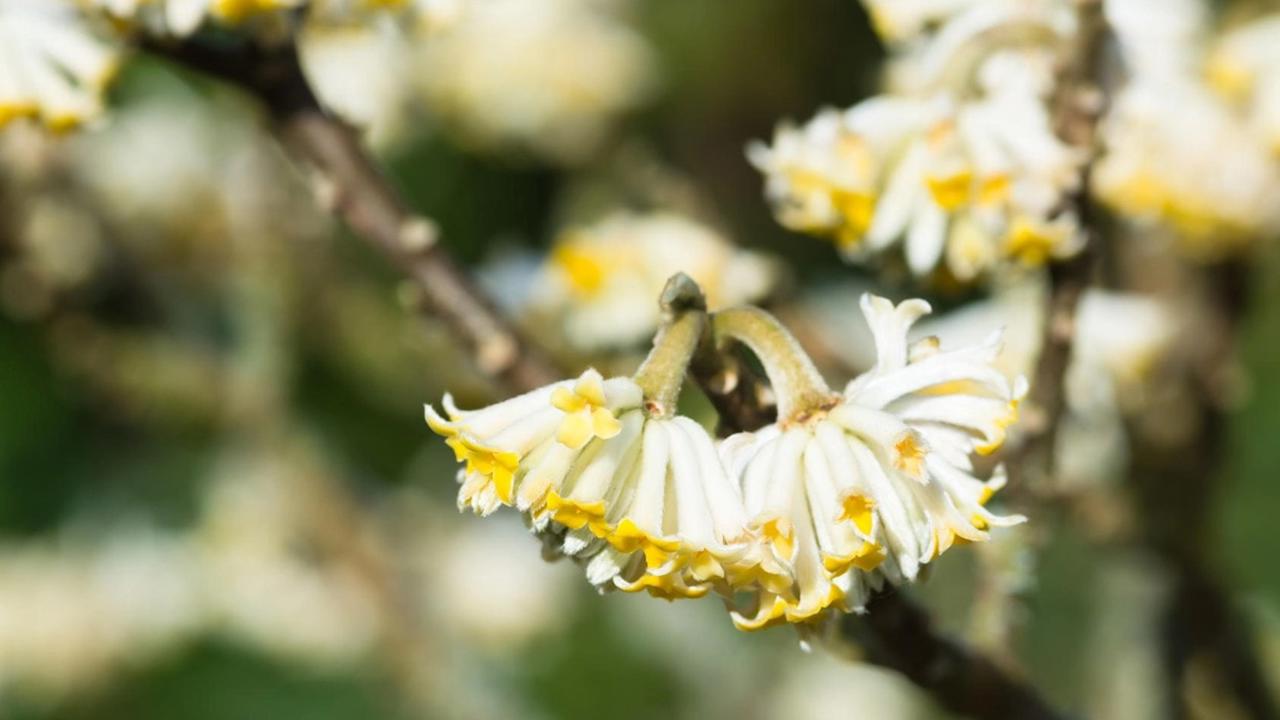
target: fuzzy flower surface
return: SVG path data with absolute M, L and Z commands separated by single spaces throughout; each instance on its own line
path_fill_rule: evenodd
M 943 268 L 960 281 L 970 281 L 1004 263 L 1032 266 L 1075 253 L 1082 244 L 1075 217 L 1061 211 L 1064 197 L 1076 186 L 1080 155 L 1054 136 L 1045 103 L 1051 76 L 1049 58 L 1036 53 L 1006 52 L 986 59 L 979 74 L 980 95 L 968 99 L 944 91 L 925 97 L 886 95 L 867 100 L 845 111 L 825 110 L 803 126 L 781 125 L 771 145 L 756 143 L 748 148 L 749 160 L 764 174 L 766 194 L 780 223 L 792 230 L 832 238 L 847 259 L 860 262 L 900 245 L 911 272 L 921 277 Z
M 537 274 L 532 305 L 534 312 L 547 318 L 574 347 L 590 350 L 631 346 L 644 341 L 659 327 L 660 309 L 650 300 L 660 292 L 668 278 L 676 272 L 685 272 L 705 290 L 710 307 L 724 307 L 760 300 L 772 287 L 777 275 L 774 265 L 763 255 L 738 248 L 719 232 L 690 218 L 672 213 L 616 213 L 592 224 L 569 230 L 561 235 Z
M 1003 442 L 1026 386 L 1021 380 L 1011 383 L 992 365 L 999 350 L 998 335 L 977 346 L 944 351 L 934 337 L 908 346 L 907 331 L 930 307 L 923 301 L 911 300 L 895 306 L 886 299 L 866 295 L 861 304 L 875 340 L 877 363 L 825 406 L 753 432 L 731 436 L 721 446 L 722 460 L 741 489 L 752 540 L 749 553 L 758 566 L 750 602 L 732 612 L 739 629 L 758 629 L 784 621 L 796 623 L 819 620 L 828 610 L 860 611 L 875 588 L 916 580 L 921 568 L 958 543 L 985 541 L 991 527 L 1023 523 L 1022 516 L 997 516 L 984 506 L 1005 481 L 1002 469 L 984 481 L 977 476 L 971 455 L 993 453 Z
M 1049 107 L 1060 59 L 1077 25 L 1073 4 L 1062 0 L 863 0 L 875 28 L 890 50 L 884 93 L 842 111 L 826 110 L 804 125 L 781 124 L 770 145 L 754 143 L 747 156 L 765 177 L 765 193 L 779 222 L 789 229 L 833 240 L 847 261 L 868 264 L 898 247 L 912 275 L 965 283 L 984 281 L 1005 270 L 1036 266 L 1077 253 L 1084 241 L 1068 198 L 1079 182 L 1083 153 L 1057 138 Z
M 16 118 L 36 118 L 55 132 L 69 130 L 101 114 L 103 92 L 115 75 L 120 62 L 119 49 L 96 30 L 71 2 L 64 0 L 0 0 L 0 128 Z
M 1108 3 L 1109 18 L 1130 72 L 1100 127 L 1105 152 L 1095 168 L 1093 192 L 1105 204 L 1135 224 L 1169 232 L 1181 253 L 1194 259 L 1216 259 L 1251 247 L 1253 239 L 1280 231 L 1280 213 L 1272 199 L 1280 188 L 1280 175 L 1271 152 L 1275 139 L 1269 133 L 1266 57 L 1262 47 L 1269 25 L 1247 26 L 1226 37 L 1211 55 L 1204 39 L 1205 8 L 1194 2 L 1157 3 L 1147 0 Z
M 577 559 L 598 588 L 646 592 L 667 599 L 722 595 L 738 629 L 753 630 L 784 622 L 812 625 L 838 611 L 861 611 L 874 589 L 915 580 L 922 567 L 959 542 L 986 541 L 989 528 L 1023 522 L 1023 517 L 995 515 L 984 505 L 1005 480 L 1001 469 L 980 480 L 970 456 L 994 452 L 1003 442 L 1026 386 L 1021 379 L 1011 383 L 992 364 L 1000 348 L 998 334 L 977 346 L 943 351 L 936 337 L 908 346 L 909 327 L 930 309 L 922 300 L 893 303 L 867 294 L 861 307 L 873 332 L 879 361 L 840 393 L 831 392 L 792 335 L 772 315 L 748 305 L 705 315 L 705 299 L 698 291 L 699 312 L 674 315 L 667 297 L 692 281 L 680 274 L 663 291 L 666 318 L 647 359 L 633 378 L 603 378 L 594 370 L 477 411 L 461 412 L 446 395 L 443 415 L 427 405 L 427 425 L 444 437 L 461 463 L 459 505 L 485 515 L 506 504 L 517 508 L 548 550 Z M 779 421 L 757 431 L 735 434 L 717 446 L 699 424 L 673 412 L 682 379 L 697 348 L 705 348 L 739 341 L 757 355 L 777 396 Z
M 458 503 L 485 516 L 504 504 L 514 506 L 563 553 L 586 562 L 587 578 L 595 585 L 653 594 L 665 598 L 702 596 L 725 578 L 740 549 L 743 524 L 741 504 L 718 460 L 709 435 L 695 422 L 682 416 L 652 416 L 644 406 L 642 389 L 630 378 L 604 378 L 590 369 L 576 380 L 560 382 L 478 411 L 459 411 L 446 396 L 447 419 L 428 406 L 426 410 L 428 425 L 444 437 L 464 466 Z
M 1280 154 L 1280 14 L 1270 14 L 1230 29 L 1213 44 L 1206 62 L 1206 73 L 1210 85 L 1232 103 L 1242 109 L 1252 127 L 1264 140 L 1272 155 Z
M 637 106 L 651 85 L 652 59 L 648 44 L 606 3 L 571 0 L 470 0 L 452 27 L 422 47 L 421 86 L 429 107 L 463 141 L 486 150 L 523 152 L 562 163 L 583 160 L 608 135 L 614 117 Z

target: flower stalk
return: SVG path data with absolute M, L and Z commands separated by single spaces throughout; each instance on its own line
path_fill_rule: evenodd
M 655 337 L 653 347 L 633 378 L 644 394 L 644 406 L 648 415 L 654 418 L 669 418 L 675 414 L 679 393 L 692 358 L 707 328 L 706 303 L 704 295 L 696 283 L 687 274 L 679 273 L 668 279 L 660 300 L 664 313 L 664 322 Z

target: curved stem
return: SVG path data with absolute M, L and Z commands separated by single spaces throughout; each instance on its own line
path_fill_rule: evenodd
M 643 391 L 647 410 L 652 417 L 669 417 L 674 414 L 680 390 L 692 358 L 707 327 L 705 299 L 701 290 L 693 280 L 682 272 L 669 279 L 661 297 L 661 304 L 667 318 L 655 337 L 652 349 L 634 376 L 635 381 Z
M 726 339 L 736 340 L 747 346 L 761 361 L 777 399 L 777 415 L 781 423 L 829 405 L 835 396 L 796 339 L 774 316 L 763 310 L 752 307 L 740 307 L 717 312 L 711 317 L 712 331 L 718 346 Z

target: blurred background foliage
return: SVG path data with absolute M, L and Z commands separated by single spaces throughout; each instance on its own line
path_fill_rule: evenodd
M 102 532 L 129 520 L 176 533 L 199 523 L 205 486 L 227 461 L 228 446 L 271 445 L 294 433 L 361 501 L 404 524 L 437 523 L 429 538 L 396 553 L 448 554 L 476 519 L 453 516 L 453 458 L 421 425 L 421 405 L 453 387 L 468 404 L 487 395 L 441 330 L 404 312 L 394 271 L 339 229 L 286 211 L 277 221 L 302 239 L 271 251 L 242 246 L 272 243 L 275 227 L 235 242 L 236 219 L 204 215 L 210 227 L 195 230 L 121 217 L 103 233 L 132 235 L 109 251 L 105 273 L 70 296 L 53 324 L 10 312 L 0 317 L 0 531 L 5 544 L 93 545 Z M 663 206 L 638 165 L 695 188 L 680 199 L 738 243 L 784 257 L 793 288 L 857 276 L 831 246 L 782 231 L 761 199 L 761 180 L 742 155 L 748 140 L 769 137 L 778 117 L 806 118 L 823 105 L 846 106 L 874 91 L 883 54 L 858 3 L 848 0 L 806 0 L 636 2 L 631 20 L 655 52 L 657 83 L 652 95 L 588 161 L 568 168 L 461 147 L 426 123 L 383 151 L 386 166 L 411 205 L 440 224 L 442 240 L 463 263 L 476 266 L 514 248 L 547 249 L 558 230 L 616 205 Z M 834 717 L 938 717 L 910 686 L 876 669 L 846 667 L 823 653 L 804 655 L 788 627 L 755 635 L 737 634 L 711 601 L 669 605 L 630 596 L 600 599 L 567 567 L 551 566 L 549 577 L 501 576 L 488 582 L 554 583 L 542 625 L 507 643 L 477 641 L 448 610 L 439 576 L 426 575 L 413 589 L 430 609 L 423 634 L 442 681 L 471 716 L 547 718 Z M 0 693 L 0 716 L 36 720 L 408 717 L 386 665 L 358 653 L 337 662 L 306 662 L 230 633 L 205 631 L 56 698 L 25 692 Z M 1047 513 L 1030 527 L 1044 542 L 1019 618 L 1017 651 L 1040 686 L 1065 709 L 1096 712 L 1109 685 L 1151 673 L 1155 659 L 1113 654 L 1128 625 L 1100 610 L 1117 604 L 1139 614 L 1160 581 L 1148 558 L 1101 549 L 1066 516 Z M 1271 249 L 1262 262 L 1246 333 L 1247 401 L 1232 422 L 1229 480 L 1215 518 L 1222 543 L 1210 551 L 1251 607 L 1275 667 L 1280 669 L 1280 563 L 1275 562 L 1280 383 L 1280 254 Z M 175 103 L 183 113 L 210 115 L 224 143 L 257 131 L 256 108 L 232 92 L 151 59 L 132 61 L 111 102 L 120 113 L 148 103 Z M 966 551 L 943 562 L 922 590 L 946 630 L 966 633 L 978 559 Z M 136 159 L 211 149 L 167 146 L 158 135 L 139 142 L 156 144 Z M 511 563 L 537 564 L 535 543 L 511 544 Z M 189 360 L 177 377 L 162 378 L 166 352 Z M 254 403 L 276 404 L 284 430 L 261 417 Z M 228 353 L 237 355 L 232 372 L 211 360 Z M 256 377 L 244 392 L 226 372 Z M 279 162 L 260 139 L 254 152 Z M 135 598 L 142 609 L 152 602 L 144 588 Z M 486 522 L 519 527 L 514 516 Z M 388 509 L 391 498 L 417 510 Z M 174 343 L 154 345 L 154 332 Z

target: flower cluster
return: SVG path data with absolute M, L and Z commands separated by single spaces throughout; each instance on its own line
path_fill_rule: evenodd
M 446 395 L 443 415 L 427 405 L 427 424 L 446 439 L 461 464 L 459 506 L 486 515 L 503 505 L 514 506 L 548 545 L 584 564 L 588 580 L 602 589 L 641 590 L 666 599 L 722 594 L 740 629 L 757 629 L 780 622 L 809 623 L 829 615 L 826 610 L 861 611 L 874 588 L 916 580 L 920 568 L 960 541 L 982 541 L 990 527 L 1021 522 L 1023 518 L 996 516 L 983 506 L 1004 481 L 1000 470 L 984 481 L 976 476 L 971 454 L 993 452 L 1003 441 L 1026 385 L 1009 382 L 991 365 L 999 346 L 998 336 L 979 346 L 944 351 L 934 339 L 908 346 L 907 330 L 929 307 L 921 300 L 895 304 L 868 294 L 861 306 L 874 333 L 879 362 L 840 393 L 830 391 L 788 332 L 765 312 L 744 306 L 706 316 L 700 303 L 677 310 L 668 302 L 668 318 L 637 376 L 603 379 L 595 370 L 480 410 L 462 412 Z M 777 423 L 715 443 L 698 423 L 673 411 L 686 366 L 707 331 L 717 343 L 731 338 L 750 347 L 764 365 L 779 401 Z
M 1244 106 L 1251 125 L 1266 143 L 1272 153 L 1280 153 L 1280 15 L 1270 15 L 1232 29 L 1220 37 L 1208 55 L 1206 70 L 1210 84 L 1230 101 Z
M 644 94 L 650 78 L 651 60 L 648 45 L 604 4 L 574 0 L 485 0 L 470 2 L 453 27 L 422 48 L 420 81 L 427 104 L 454 132 L 471 145 L 488 149 L 515 149 L 559 161 L 579 161 L 604 138 L 611 118 L 635 106 Z
M 552 318 L 558 329 L 573 347 L 589 350 L 630 346 L 644 342 L 660 326 L 660 310 L 650 299 L 660 293 L 668 277 L 677 272 L 686 272 L 706 291 L 708 302 L 712 308 L 757 301 L 773 287 L 776 273 L 772 263 L 762 255 L 737 248 L 716 230 L 674 213 L 615 213 L 597 222 L 562 233 L 538 273 L 531 303 L 534 313 Z
M 1280 214 L 1270 200 L 1280 188 L 1280 172 L 1268 150 L 1276 145 L 1270 133 L 1273 97 L 1267 78 L 1268 22 L 1247 26 L 1223 37 L 1212 52 L 1206 40 L 1206 8 L 1194 0 L 1167 3 L 1132 0 L 1124 3 L 1107 3 L 1108 17 L 1129 73 L 1100 128 L 1106 151 L 1096 168 L 1093 187 L 1098 198 L 1128 219 L 1172 231 L 1181 249 L 1192 257 L 1213 258 L 1247 247 L 1252 238 L 1280 231 Z
M 847 260 L 862 260 L 900 243 L 912 273 L 925 277 L 941 265 L 953 278 L 968 282 L 1004 263 L 1033 266 L 1075 253 L 1081 245 L 1076 219 L 1065 209 L 1064 197 L 1077 186 L 1081 154 L 1055 137 L 1046 102 L 1052 89 L 1053 53 L 1040 47 L 999 47 L 969 61 L 973 44 L 1000 28 L 1048 27 L 1052 37 L 1061 32 L 1056 3 L 915 2 L 911 3 L 870 3 L 878 27 L 891 39 L 910 46 L 892 71 L 893 92 L 866 100 L 843 112 L 825 109 L 803 127 L 780 126 L 771 145 L 756 142 L 748 150 L 749 159 L 766 177 L 766 193 L 781 224 L 793 230 L 833 238 Z M 926 38 L 917 37 L 925 28 L 938 28 Z
M 115 76 L 129 37 L 134 33 L 189 36 L 208 24 L 239 25 L 250 23 L 266 36 L 283 29 L 290 17 L 285 11 L 305 9 L 298 39 L 304 55 L 351 58 L 351 31 L 353 26 L 383 45 L 396 34 L 377 32 L 389 17 L 399 22 L 390 24 L 412 30 L 432 30 L 457 14 L 457 0 L 0 0 L 0 127 L 17 118 L 37 118 L 54 131 L 67 131 L 97 117 L 102 112 L 104 93 Z M 332 92 L 334 72 L 342 63 L 328 61 L 315 79 L 319 96 L 356 121 L 371 113 L 346 113 L 346 108 L 370 92 L 350 82 Z

